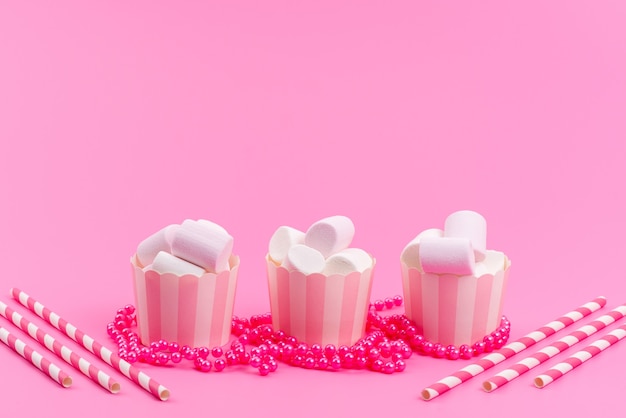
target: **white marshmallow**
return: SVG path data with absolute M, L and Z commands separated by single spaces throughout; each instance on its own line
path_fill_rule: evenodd
M 203 268 L 172 255 L 164 251 L 160 251 L 154 259 L 153 263 L 149 266 L 147 268 L 155 271 L 161 274 L 172 273 L 178 276 L 189 275 L 200 277 L 206 272 Z
M 162 251 L 171 252 L 171 244 L 174 232 L 181 226 L 174 224 L 162 229 L 143 240 L 138 246 L 136 252 L 137 261 L 142 266 L 146 266 L 153 263 L 153 261 L 159 252 Z
M 416 268 L 421 271 L 423 271 L 421 267 L 419 256 L 419 244 L 421 239 L 427 237 L 443 237 L 443 230 L 435 228 L 431 228 L 423 231 L 417 235 L 414 239 L 407 244 L 403 250 L 401 255 L 401 259 L 408 267 L 412 268 Z
M 298 244 L 291 247 L 288 251 L 282 265 L 287 269 L 291 271 L 296 270 L 306 275 L 322 272 L 325 266 L 325 257 L 317 250 L 308 246 L 300 244 Z
M 373 261 L 370 255 L 364 250 L 356 248 L 348 248 L 327 257 L 323 273 L 328 276 L 335 274 L 344 275 L 344 276 L 356 271 L 361 272 L 372 266 Z
M 206 235 L 212 234 L 215 231 L 225 234 L 229 235 L 225 228 L 218 224 L 204 219 L 200 219 L 196 221 L 190 219 L 186 219 L 181 225 L 181 227 Z
M 202 267 L 211 272 L 218 273 L 229 269 L 229 259 L 232 252 L 233 244 L 233 237 L 215 228 L 211 234 L 204 234 L 205 227 L 196 225 L 195 229 L 191 227 L 181 228 L 175 231 L 172 242 L 172 254 L 185 260 Z
M 306 245 L 320 251 L 325 258 L 348 247 L 352 241 L 355 231 L 354 225 L 348 217 L 339 215 L 322 219 L 312 224 L 306 232 L 304 241 Z
M 506 266 L 506 257 L 503 253 L 498 251 L 488 250 L 486 252 L 486 256 L 482 263 L 479 264 L 484 264 L 486 268 L 488 273 L 493 275 L 497 273 L 496 272 L 504 270 Z
M 279 264 L 283 262 L 288 251 L 291 247 L 297 244 L 303 244 L 304 242 L 305 233 L 289 226 L 281 226 L 273 234 L 269 242 L 269 254 L 272 260 Z
M 466 210 L 462 210 L 453 213 L 446 218 L 444 228 L 444 237 L 466 238 L 471 241 L 475 256 L 475 261 L 482 261 L 485 257 L 486 247 L 487 225 L 485 218 L 477 212 Z
M 429 273 L 465 275 L 473 274 L 475 267 L 474 255 L 471 242 L 468 238 L 435 237 L 425 237 L 421 239 L 419 251 L 420 262 L 424 272 Z

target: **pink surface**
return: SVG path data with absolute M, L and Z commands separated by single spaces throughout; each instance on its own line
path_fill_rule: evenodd
M 371 297 L 377 299 L 402 293 L 400 251 L 414 236 L 456 210 L 471 209 L 484 215 L 489 225 L 487 247 L 505 252 L 513 264 L 503 310 L 513 324 L 512 340 L 599 294 L 608 296 L 607 310 L 625 301 L 626 288 L 621 261 L 625 252 L 626 201 L 622 196 L 626 167 L 626 5 L 616 1 L 528 1 L 513 5 L 503 2 L 318 2 L 308 5 L 292 2 L 201 3 L 129 2 L 3 2 L 0 8 L 0 290 L 6 303 L 22 311 L 7 295 L 12 285 L 32 294 L 92 336 L 112 347 L 104 329 L 118 308 L 134 300 L 128 261 L 139 242 L 161 227 L 190 218 L 207 218 L 224 226 L 235 238 L 234 252 L 241 257 L 234 313 L 243 317 L 270 310 L 264 258 L 270 236 L 280 224 L 303 228 L 319 218 L 336 214 L 348 215 L 357 226 L 353 245 L 371 253 L 377 261 Z M 404 373 L 386 375 L 362 372 L 324 373 L 279 366 L 278 372 L 264 379 L 250 370 L 205 375 L 186 368 L 145 368 L 173 394 L 162 403 L 111 370 L 123 387 L 118 395 L 107 394 L 77 373 L 71 389 L 62 389 L 2 344 L 0 354 L 0 386 L 7 417 L 28 409 L 35 416 L 56 409 L 78 417 L 81 405 L 101 417 L 133 413 L 167 416 L 203 411 L 246 416 L 273 413 L 317 417 L 328 413 L 368 415 L 411 413 L 448 417 L 475 411 L 505 411 L 512 416 L 546 415 L 550 412 L 609 414 L 621 408 L 621 387 L 626 368 L 620 344 L 541 391 L 534 389 L 530 375 L 487 395 L 476 378 L 427 403 L 418 395 L 425 386 L 459 369 L 463 363 L 413 356 Z M 516 356 L 493 368 L 494 374 L 518 360 Z

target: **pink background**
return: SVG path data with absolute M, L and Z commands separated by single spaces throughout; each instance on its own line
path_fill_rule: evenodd
M 372 297 L 381 298 L 401 293 L 399 254 L 404 245 L 421 230 L 442 225 L 447 214 L 458 209 L 474 209 L 488 218 L 488 247 L 506 252 L 513 264 L 504 312 L 513 323 L 512 338 L 517 338 L 600 294 L 608 297 L 608 309 L 626 300 L 624 272 L 626 201 L 623 197 L 626 149 L 626 8 L 621 1 L 507 2 L 315 2 L 314 6 L 286 2 L 82 2 L 1 2 L 0 11 L 0 293 L 9 305 L 8 288 L 20 287 L 111 347 L 104 328 L 117 308 L 133 300 L 129 260 L 138 241 L 167 224 L 200 217 L 220 223 L 232 233 L 241 264 L 235 314 L 245 316 L 269 310 L 264 258 L 269 237 L 280 224 L 304 229 L 319 218 L 335 214 L 350 216 L 358 229 L 353 244 L 377 256 Z M 42 415 L 56 409 L 76 417 L 89 408 L 92 416 L 203 414 L 322 416 L 327 413 L 363 416 L 398 414 L 452 416 L 493 413 L 520 416 L 577 413 L 615 413 L 621 406 L 626 342 L 609 350 L 544 390 L 533 388 L 530 379 L 563 356 L 491 394 L 482 391 L 479 377 L 429 403 L 418 398 L 419 390 L 468 363 L 412 356 L 405 372 L 391 376 L 360 371 L 334 373 L 308 371 L 281 365 L 277 373 L 263 379 L 250 369 L 204 374 L 185 368 L 144 368 L 173 392 L 169 402 L 160 402 L 114 372 L 123 386 L 119 395 L 111 395 L 68 367 L 75 383 L 65 391 L 2 345 L 0 349 L 0 397 L 5 417 L 27 409 Z

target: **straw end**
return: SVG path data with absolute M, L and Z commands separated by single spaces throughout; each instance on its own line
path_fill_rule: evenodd
M 483 389 L 487 392 L 491 392 L 497 388 L 497 385 L 494 383 L 490 381 L 484 381 L 482 385 Z
M 432 399 L 437 396 L 438 396 L 438 393 L 435 391 L 429 388 L 425 388 L 427 389 L 423 389 L 421 393 L 421 396 L 423 400 L 428 401 Z

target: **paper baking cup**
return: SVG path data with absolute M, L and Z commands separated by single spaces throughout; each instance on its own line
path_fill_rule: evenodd
M 239 261 L 238 257 L 232 255 L 229 261 L 231 269 L 218 274 L 207 273 L 200 277 L 192 275 L 179 276 L 171 273 L 160 274 L 152 270 L 142 271 L 134 256 L 130 259 L 133 270 L 136 308 L 139 333 L 142 344 L 146 345 L 161 339 L 192 347 L 211 347 L 222 346 L 228 342 L 230 336 Z
M 505 258 L 504 269 L 499 271 L 494 275 L 488 274 L 478 277 L 471 275 L 460 276 L 449 274 L 441 274 L 423 273 L 402 263 L 403 288 L 406 316 L 415 323 L 419 333 L 429 341 L 446 345 L 452 344 L 456 346 L 482 341 L 485 336 L 496 330 L 500 323 L 503 303 L 510 267 L 509 259 Z
M 282 266 L 278 266 L 267 256 L 268 279 L 272 319 L 274 330 L 281 330 L 307 344 L 319 344 L 323 346 L 330 344 L 337 346 L 352 345 L 364 336 L 370 298 L 373 270 L 373 266 L 362 273 L 354 272 L 345 276 L 339 275 L 326 276 L 318 273 L 307 275 L 297 271 L 289 271 Z

